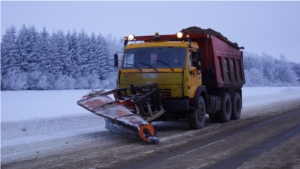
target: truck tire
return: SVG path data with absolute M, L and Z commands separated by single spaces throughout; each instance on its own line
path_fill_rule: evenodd
M 240 94 L 237 92 L 236 91 L 233 98 L 232 109 L 232 114 L 231 119 L 236 120 L 240 119 L 241 114 L 242 102 Z
M 196 107 L 196 109 L 192 110 L 189 111 L 189 117 L 188 115 L 190 127 L 193 129 L 200 129 L 204 126 L 205 122 L 206 114 L 206 109 L 205 102 L 202 96 L 199 96 Z
M 231 99 L 228 93 L 225 93 L 223 96 L 221 103 L 221 109 L 217 114 L 217 118 L 219 122 L 227 122 L 231 119 L 232 111 L 232 104 Z

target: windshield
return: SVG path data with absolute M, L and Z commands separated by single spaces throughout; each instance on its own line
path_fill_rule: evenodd
M 152 47 L 150 48 L 143 48 L 127 49 L 124 54 L 124 59 L 122 64 L 122 68 L 125 69 L 150 69 L 163 68 L 167 68 L 173 70 L 172 68 L 182 68 L 185 66 L 186 60 L 185 61 L 186 57 L 185 58 L 186 52 L 186 48 L 176 47 Z

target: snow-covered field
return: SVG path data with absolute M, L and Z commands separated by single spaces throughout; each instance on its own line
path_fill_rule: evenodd
M 106 130 L 104 127 L 105 123 L 102 117 L 97 116 L 89 112 L 83 108 L 77 105 L 77 101 L 85 94 L 91 90 L 65 90 L 63 91 L 1 91 L 1 147 L 15 146 L 27 143 L 31 143 L 53 139 L 80 135 Z M 256 115 L 251 113 L 252 108 L 280 101 L 285 101 L 300 98 L 300 87 L 245 87 L 243 90 L 243 100 L 242 119 Z

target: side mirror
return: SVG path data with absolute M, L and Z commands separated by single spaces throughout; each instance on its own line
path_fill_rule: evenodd
M 124 40 L 124 48 L 125 48 L 128 42 L 128 40 Z
M 119 66 L 118 61 L 118 54 L 115 53 L 114 56 L 114 67 L 118 67 Z

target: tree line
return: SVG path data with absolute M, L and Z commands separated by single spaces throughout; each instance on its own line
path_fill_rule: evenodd
M 264 52 L 261 56 L 253 53 L 245 52 L 244 55 L 244 67 L 246 82 L 245 86 L 291 86 L 300 85 L 300 63 L 288 62 L 285 55 L 281 54 L 279 60 L 265 53 Z
M 93 33 L 89 35 L 82 30 L 79 34 L 75 31 L 65 34 L 61 30 L 54 32 L 50 35 L 45 27 L 39 33 L 34 26 L 27 27 L 24 25 L 18 32 L 14 26 L 7 29 L 5 34 L 2 36 L 1 47 L 1 90 L 54 90 L 69 89 L 116 88 L 116 83 L 117 71 L 113 65 L 113 56 L 114 52 L 123 50 L 123 38 L 116 38 L 109 35 L 105 37 L 101 34 L 97 34 Z M 299 85 L 300 77 L 300 63 L 287 62 L 285 55 L 281 55 L 279 60 L 264 53 L 260 56 L 252 53 L 244 52 L 244 64 L 246 80 L 245 86 L 276 86 Z
M 90 36 L 82 30 L 79 34 L 75 31 L 69 32 L 65 35 L 63 31 L 58 31 L 54 32 L 50 35 L 44 26 L 41 32 L 37 31 L 34 26 L 28 27 L 24 26 L 17 32 L 14 26 L 8 28 L 2 37 L 1 46 L 1 90 L 49 90 L 72 89 L 107 88 L 116 86 L 116 71 L 113 66 L 113 52 L 123 50 L 123 38 L 118 39 L 109 35 L 105 38 L 100 32 L 97 36 L 94 32 Z

